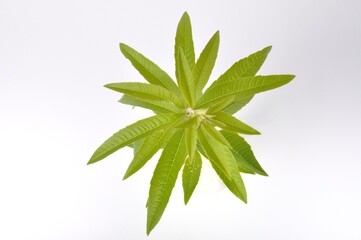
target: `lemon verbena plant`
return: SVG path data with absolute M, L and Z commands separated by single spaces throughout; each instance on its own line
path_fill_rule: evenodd
M 208 89 L 203 90 L 209 79 L 216 60 L 220 39 L 218 30 L 210 39 L 196 61 L 190 19 L 188 14 L 184 13 L 177 27 L 175 42 L 175 81 L 164 71 L 150 60 L 126 44 L 120 43 L 120 49 L 123 54 L 149 83 L 133 82 L 109 83 L 105 87 L 124 94 L 120 100 L 121 103 L 153 110 L 154 115 L 136 122 L 118 131 L 103 143 L 94 153 L 87 164 L 91 164 L 99 161 L 116 151 L 127 146 L 134 148 L 134 157 L 125 173 L 124 180 L 140 170 L 160 149 L 162 151 L 150 183 L 149 197 L 147 203 L 147 235 L 157 225 L 167 205 L 179 172 L 183 166 L 182 177 L 185 204 L 188 202 L 199 180 L 203 160 L 208 159 L 219 177 L 232 193 L 246 204 L 247 200 L 246 190 L 240 172 L 268 176 L 256 159 L 249 145 L 240 134 L 260 134 L 258 131 L 232 115 L 237 112 L 251 100 L 255 94 L 282 86 L 288 83 L 293 79 L 295 75 L 270 75 L 264 76 L 256 75 L 271 49 L 271 45 L 233 64 L 228 70 L 212 83 Z

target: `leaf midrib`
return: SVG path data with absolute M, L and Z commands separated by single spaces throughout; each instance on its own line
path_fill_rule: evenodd
M 126 141 L 121 144 L 119 144 L 121 145 L 114 148 L 114 149 L 110 151 L 112 153 L 108 154 L 108 152 L 105 152 L 101 154 L 94 158 L 97 159 L 102 159 L 114 152 L 130 143 L 130 141 L 132 141 L 135 139 L 133 138 L 131 139 Z M 136 137 L 135 136 L 136 140 L 142 139 L 144 135 L 148 135 L 150 131 L 151 132 L 158 130 L 160 128 L 165 127 L 163 126 L 167 124 L 164 124 L 152 129 L 145 131 L 141 134 Z M 101 148 L 106 150 L 105 146 Z M 171 117 L 171 116 L 169 116 L 170 119 L 167 120 L 171 120 Z M 106 155 L 105 156 L 105 157 L 102 156 Z M 115 145 L 117 144 L 112 144 Z
M 199 80 L 201 80 L 201 76 L 203 77 L 205 70 L 205 66 L 209 64 L 210 57 L 215 50 L 214 49 L 214 47 L 216 43 L 217 42 L 213 39 L 210 46 L 210 50 L 206 56 L 202 69 L 198 72 L 198 79 L 196 79 L 197 81 L 195 85 L 196 87 L 196 101 L 201 95 L 202 91 L 206 84 L 209 79 L 210 75 L 204 82 L 206 83 L 204 84 Z M 194 69 L 197 73 L 197 62 L 194 67 Z M 211 68 L 211 72 L 212 72 L 213 68 Z M 213 60 L 216 61 L 216 59 Z M 218 30 L 216 33 L 217 34 Z M 213 35 L 212 38 L 214 37 Z M 211 73 L 209 74 L 211 75 Z M 207 45 L 206 46 L 207 48 Z M 217 57 L 217 54 L 216 55 Z
M 133 58 L 138 64 L 140 68 L 142 68 L 143 71 L 145 71 L 151 75 L 154 80 L 154 78 L 157 79 L 161 84 L 161 86 L 169 90 L 170 91 L 172 91 L 175 95 L 179 96 L 179 92 L 172 88 L 170 88 L 170 86 L 165 85 L 165 83 L 155 75 L 154 70 L 153 68 L 152 71 L 149 70 L 141 64 L 140 60 L 136 59 L 139 57 L 133 57 Z M 165 72 L 159 67 L 159 69 L 162 75 L 166 77 L 170 80 L 174 82 L 174 80 Z M 130 55 L 132 54 L 127 50 L 129 49 L 125 49 L 125 50 L 129 56 Z M 152 61 L 151 60 L 144 56 L 143 57 L 145 58 L 150 61 Z M 157 85 L 156 83 L 155 85 Z
M 224 81 L 227 81 L 227 75 L 229 75 L 228 71 L 235 66 L 235 65 L 240 64 L 241 61 L 246 60 L 250 60 L 250 56 L 252 56 L 252 54 L 236 62 L 231 66 L 229 70 L 228 70 L 223 74 L 214 82 L 216 84 L 213 86 L 211 85 L 209 89 L 213 89 L 213 88 L 218 86 L 224 83 Z M 249 65 L 251 66 L 247 68 L 247 70 L 242 72 L 238 78 L 249 77 L 253 77 L 251 76 L 247 76 L 246 74 L 250 72 L 258 63 L 259 65 L 259 59 L 261 59 L 264 54 L 266 54 L 266 58 L 270 50 L 269 51 L 265 53 L 264 51 L 265 49 L 269 49 L 271 47 L 267 47 L 259 51 L 263 53 L 263 55 L 253 61 L 253 64 Z M 216 82 L 219 81 L 219 83 Z M 255 54 L 258 52 L 254 53 Z M 254 77 L 254 74 L 253 75 Z
M 193 159 L 193 163 L 191 167 L 191 171 L 190 169 L 191 173 L 190 175 L 189 182 L 191 183 L 193 179 L 195 173 L 194 168 L 196 161 L 197 160 Z M 187 190 L 187 192 L 188 194 L 191 188 L 191 184 L 187 184 L 189 185 L 188 186 L 186 190 Z
M 162 186 L 162 188 L 160 196 L 163 196 L 164 192 L 168 182 L 169 178 L 171 174 L 169 173 L 173 172 L 170 170 L 172 170 L 175 163 L 175 157 L 174 157 L 170 167 L 169 166 L 169 171 L 168 171 L 166 180 Z M 178 144 L 176 152 L 174 155 L 175 156 L 177 156 L 178 153 L 180 148 L 181 144 Z M 155 215 L 153 213 L 153 215 L 150 222 L 152 222 L 154 219 Z M 183 138 L 184 132 L 180 138 L 182 140 Z M 159 206 L 159 200 L 157 203 L 157 209 Z M 163 201 L 163 199 L 160 199 L 160 201 Z M 179 142 L 181 142 L 180 140 Z
M 292 80 L 284 80 L 280 81 L 274 82 L 273 83 L 265 85 L 248 88 L 237 91 L 231 92 L 227 94 L 220 95 L 215 98 L 208 99 L 207 101 L 203 102 L 202 102 L 198 105 L 196 105 L 196 108 L 203 107 L 203 106 L 209 104 L 207 103 L 218 101 L 218 99 L 223 98 L 234 95 L 241 94 L 242 92 L 249 91 L 270 86 L 277 85 L 290 82 Z M 234 84 L 232 83 L 238 82 L 241 80 L 239 79 L 223 83 L 216 86 L 219 87 L 225 85 Z M 246 84 L 245 82 L 241 82 L 242 86 L 241 86 L 242 88 L 244 84 Z M 248 97 L 248 95 L 245 95 L 244 98 Z M 212 88 L 207 90 L 209 90 L 209 91 L 214 89 Z M 254 77 L 249 77 L 252 78 Z M 204 96 L 206 93 L 203 95 Z

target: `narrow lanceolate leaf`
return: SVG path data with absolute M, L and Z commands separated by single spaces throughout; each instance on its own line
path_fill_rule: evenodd
M 177 178 L 179 172 L 185 160 L 186 156 L 186 148 L 184 140 L 184 131 L 178 131 L 172 138 L 165 147 L 160 158 L 158 163 L 156 167 L 152 178 L 151 183 L 147 205 L 147 234 L 149 234 L 159 221 L 166 207 L 168 202 Z
M 214 114 L 227 108 L 234 103 L 234 100 L 235 96 L 230 96 L 223 99 L 218 102 L 216 102 L 209 107 L 207 111 L 207 114 L 210 115 Z
M 226 138 L 215 128 L 214 124 L 208 121 L 204 121 L 202 125 L 203 129 L 211 136 L 220 143 L 227 147 L 231 147 L 230 146 Z
M 179 52 L 178 53 L 180 47 L 183 50 L 189 65 L 190 69 L 194 69 L 193 68 L 195 64 L 195 57 L 193 41 L 192 33 L 192 29 L 191 25 L 190 18 L 187 12 L 185 12 L 179 22 L 177 29 L 175 41 L 175 55 L 176 71 L 176 75 L 178 82 L 179 80 L 179 74 L 177 69 L 179 58 L 178 56 Z
M 243 59 L 242 59 L 235 63 L 210 86 L 209 89 L 213 88 L 221 84 L 226 82 L 235 80 L 246 77 L 254 76 L 258 71 L 264 62 L 268 55 L 272 47 L 269 46 Z M 251 100 L 253 96 L 245 99 L 238 100 L 240 101 L 235 102 L 229 107 L 227 112 L 232 114 L 240 110 L 244 106 Z
M 263 92 L 269 90 L 279 87 L 288 83 L 296 76 L 292 75 L 270 75 L 268 76 L 258 76 L 242 78 L 238 80 L 235 80 L 221 84 L 214 88 L 207 90 L 196 105 L 196 108 L 200 108 L 208 106 L 226 97 L 234 95 L 236 100 L 239 99 L 243 99 L 251 96 L 257 93 Z
M 235 80 L 246 77 L 254 76 L 258 71 L 263 64 L 269 53 L 272 47 L 269 46 L 243 59 L 242 59 L 235 63 L 211 85 L 209 89 L 217 86 L 222 83 Z M 245 106 L 254 96 L 251 96 L 246 98 L 238 100 L 229 106 L 225 111 L 231 114 L 233 114 L 237 112 Z
M 210 134 L 205 135 L 204 132 L 199 129 L 198 134 L 198 138 L 200 145 L 200 149 L 197 145 L 197 147 L 201 153 L 206 155 L 205 156 L 211 161 L 212 166 L 215 165 L 217 166 L 217 170 L 218 168 L 223 174 L 226 178 L 231 179 L 231 175 L 230 171 L 225 164 L 226 164 L 217 157 L 216 151 L 219 151 L 219 146 L 217 149 L 213 149 L 209 142 L 207 138 Z M 222 143 L 217 145 L 222 145 L 223 147 Z M 212 141 L 217 143 L 217 141 Z
M 184 110 L 182 110 L 170 102 L 155 100 L 144 99 L 126 94 L 125 93 L 119 101 L 120 102 L 127 105 L 136 106 L 144 108 L 149 109 L 156 113 L 178 113 Z
M 194 124 L 189 127 L 185 129 L 185 138 L 188 155 L 189 161 L 192 163 L 194 159 L 196 150 L 197 140 L 197 132 L 196 125 Z
M 94 153 L 88 163 L 89 164 L 94 163 L 103 159 L 112 153 L 127 145 L 145 137 L 154 131 L 161 129 L 178 118 L 179 114 L 161 114 L 154 116 L 141 120 L 122 129 L 117 132 L 103 143 Z
M 224 83 L 227 82 L 240 79 L 246 77 L 250 77 L 255 75 L 261 67 L 268 55 L 271 50 L 272 46 L 269 46 L 255 53 L 254 53 L 247 57 L 242 59 L 235 63 L 223 74 L 215 81 L 212 84 L 209 88 L 212 88 Z
M 196 84 L 196 97 L 200 96 L 204 87 L 207 83 L 208 81 L 216 61 L 219 45 L 219 31 L 217 31 L 212 37 L 209 41 L 200 55 L 193 70 L 193 74 L 194 80 Z
M 181 48 L 179 48 L 179 52 L 178 57 L 179 57 L 178 62 L 178 67 L 177 65 L 179 76 L 179 86 L 184 97 L 189 107 L 194 107 L 195 101 L 195 83 L 193 79 L 191 70 L 187 61 L 186 57 Z
M 241 175 L 239 174 L 238 165 L 230 149 L 225 146 L 217 141 L 205 131 L 201 128 L 198 134 L 199 136 L 199 140 L 207 158 L 210 160 L 212 166 L 215 170 L 224 183 L 229 189 L 233 194 L 246 203 L 247 203 L 247 196 L 246 191 Z
M 197 151 L 195 155 L 194 161 L 190 161 L 189 156 L 186 160 L 183 168 L 182 181 L 183 188 L 184 192 L 184 200 L 185 204 L 187 204 L 193 193 L 195 188 L 197 185 L 199 180 L 201 169 L 202 164 L 202 160 L 200 155 L 198 151 Z
M 256 134 L 260 134 L 260 132 L 246 124 L 239 120 L 233 116 L 227 113 L 222 112 L 218 112 L 212 119 L 213 122 L 219 127 L 229 131 L 252 135 Z
M 184 102 L 177 96 L 166 88 L 156 85 L 144 83 L 136 82 L 123 82 L 119 83 L 115 83 L 107 84 L 104 86 L 115 91 L 131 95 L 140 98 L 148 99 L 153 100 L 160 100 L 169 101 L 181 108 L 184 108 Z
M 134 156 L 134 157 L 127 170 L 123 178 L 123 180 L 124 180 L 129 177 L 135 173 L 145 165 L 162 146 L 171 138 L 172 128 L 171 124 L 161 130 L 154 132 L 149 136 L 144 139 L 144 141 Z
M 149 83 L 158 85 L 166 88 L 174 93 L 174 94 L 179 95 L 180 93 L 178 88 L 175 83 L 170 76 L 154 63 L 150 60 L 137 51 L 126 44 L 120 43 L 120 49 L 123 54 L 132 64 L 139 72 Z
M 240 166 L 246 167 L 247 168 L 259 174 L 264 176 L 268 176 L 268 175 L 256 159 L 252 150 L 249 144 L 242 137 L 235 133 L 231 133 L 231 132 L 220 130 L 222 131 L 220 131 L 230 144 L 232 148 L 237 154 L 235 157 Z
M 252 96 L 238 100 L 238 101 L 232 103 L 223 109 L 223 111 L 228 113 L 232 115 L 239 111 L 240 110 L 249 103 L 252 99 L 254 95 L 252 95 Z

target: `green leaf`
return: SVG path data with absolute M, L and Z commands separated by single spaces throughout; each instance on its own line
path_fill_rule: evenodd
M 213 104 L 208 108 L 207 113 L 209 115 L 211 115 L 223 110 L 223 109 L 227 108 L 234 103 L 234 100 L 235 96 L 229 96 Z
M 272 46 L 269 46 L 257 52 L 252 54 L 247 57 L 242 59 L 235 63 L 223 74 L 215 81 L 212 84 L 209 88 L 210 89 L 215 87 L 221 84 L 235 80 L 238 80 L 242 78 L 254 76 L 258 71 L 260 69 L 272 48 Z
M 168 142 L 172 136 L 173 124 L 171 124 L 166 127 L 165 128 L 158 131 L 152 133 L 150 136 L 145 138 L 144 141 L 137 152 L 136 153 L 125 174 L 123 178 L 124 181 L 126 179 L 135 173 L 143 167 L 164 144 Z
M 246 124 L 239 120 L 233 116 L 227 113 L 222 112 L 218 112 L 211 120 L 219 127 L 229 131 L 241 133 L 245 134 L 256 135 L 260 134 L 260 132 Z
M 219 85 L 226 82 L 236 80 L 241 78 L 254 76 L 258 71 L 263 64 L 268 55 L 272 48 L 273 47 L 269 46 L 243 59 L 242 59 L 235 63 L 208 88 L 210 89 Z M 231 114 L 233 114 L 237 112 L 249 102 L 254 96 L 249 97 L 245 98 L 235 102 L 228 107 L 225 111 Z
M 197 138 L 197 132 L 196 125 L 194 124 L 189 127 L 185 129 L 185 138 L 187 150 L 189 158 L 189 160 L 192 164 L 192 162 L 194 159 L 195 154 L 196 150 Z
M 198 183 L 200 175 L 202 164 L 202 160 L 200 155 L 198 151 L 196 151 L 194 160 L 192 162 L 189 157 L 186 159 L 183 170 L 182 178 L 182 182 L 184 193 L 184 200 L 185 204 L 187 204 L 191 197 Z
M 193 43 L 192 30 L 190 18 L 187 12 L 185 12 L 179 22 L 177 29 L 175 41 L 175 53 L 176 73 L 176 77 L 179 83 L 179 75 L 177 67 L 179 63 L 178 64 L 179 59 L 178 52 L 180 47 L 183 50 L 189 65 L 190 69 L 193 69 L 195 62 L 195 58 L 194 47 Z
M 137 153 L 140 147 L 144 141 L 144 137 L 143 139 L 141 139 L 132 143 L 133 151 L 134 151 L 134 155 Z
M 254 95 L 251 96 L 246 98 L 244 98 L 239 100 L 232 103 L 223 109 L 223 111 L 232 115 L 239 111 L 240 110 L 249 103 L 252 99 Z
M 206 158 L 210 160 L 213 167 L 213 165 L 217 165 L 217 168 L 229 179 L 231 179 L 231 174 L 225 163 L 218 158 L 216 152 L 219 151 L 220 146 L 224 146 L 215 140 L 213 141 L 217 146 L 217 142 L 219 146 L 215 149 L 213 149 L 209 142 L 209 139 L 206 138 L 210 135 L 209 134 L 205 135 L 204 132 L 200 128 L 198 132 L 198 139 L 201 147 L 200 152 L 205 154 Z
M 207 131 L 207 133 L 215 139 L 220 143 L 227 147 L 231 147 L 230 146 L 228 142 L 222 134 L 216 129 L 215 128 L 214 124 L 208 121 L 204 121 L 202 125 L 203 129 Z
M 264 176 L 268 176 L 268 175 L 256 159 L 252 150 L 249 144 L 242 137 L 235 133 L 233 133 L 226 131 L 220 130 L 222 131 L 220 131 L 230 144 L 232 148 L 236 153 L 238 155 L 235 155 L 237 161 L 240 166 L 245 167 L 259 174 Z
M 123 54 L 132 64 L 139 72 L 149 83 L 161 86 L 171 91 L 176 95 L 180 95 L 180 92 L 177 86 L 170 76 L 154 63 L 150 60 L 137 51 L 126 44 L 120 43 L 120 49 Z
M 188 128 L 193 126 L 191 125 L 195 125 L 197 122 L 198 117 L 195 116 L 190 118 L 185 117 L 183 122 L 181 122 L 178 124 L 173 127 L 175 128 Z
M 241 175 L 239 174 L 238 165 L 230 149 L 225 146 L 221 144 L 205 131 L 204 131 L 202 127 L 198 134 L 199 136 L 199 140 L 207 158 L 210 160 L 212 166 L 215 170 L 224 183 L 229 189 L 233 194 L 246 203 L 247 203 L 247 196 L 246 191 Z
M 204 87 L 207 83 L 208 81 L 215 64 L 217 56 L 219 45 L 220 38 L 219 35 L 219 31 L 217 31 L 212 37 L 209 41 L 200 55 L 195 66 L 193 70 L 194 81 L 196 82 L 196 97 L 198 98 L 201 94 Z
M 169 102 L 156 100 L 152 100 L 146 99 L 148 100 L 143 100 L 142 98 L 136 97 L 126 94 L 125 93 L 119 101 L 121 103 L 126 104 L 132 106 L 136 106 L 144 108 L 149 109 L 156 113 L 179 113 L 183 111 L 179 108 L 175 106 L 175 105 Z
M 255 173 L 255 172 L 251 170 L 247 167 L 243 166 L 245 165 L 240 165 L 240 164 L 238 160 L 236 155 L 234 154 L 235 159 L 236 159 L 238 164 L 238 168 L 239 172 L 243 173 L 250 174 L 254 175 Z M 232 153 L 234 153 L 234 152 L 231 148 Z
M 184 108 L 184 102 L 180 99 L 175 94 L 171 92 L 167 89 L 163 87 L 156 85 L 149 84 L 145 83 L 135 82 L 122 82 L 120 83 L 116 83 L 106 84 L 105 87 L 115 91 L 128 94 L 139 98 L 143 98 L 153 100 L 162 100 L 169 101 L 181 108 Z
M 207 158 L 207 155 L 204 150 L 201 144 L 200 145 L 200 141 L 199 141 L 197 143 L 197 151 L 206 158 Z M 199 138 L 198 136 L 198 141 L 199 139 Z
M 208 89 L 200 99 L 198 103 L 196 104 L 196 108 L 200 108 L 208 106 L 226 97 L 234 95 L 236 100 L 246 98 L 258 93 L 276 88 L 286 84 L 290 82 L 296 76 L 292 75 L 271 75 L 267 76 L 262 76 L 248 77 L 223 83 L 214 88 Z
M 155 131 L 165 127 L 168 124 L 176 120 L 179 116 L 179 114 L 160 114 L 136 122 L 120 130 L 114 134 L 101 145 L 94 153 L 88 163 L 89 164 L 94 163 L 103 159 L 109 155 L 127 145 L 145 137 Z
M 182 94 L 188 105 L 188 107 L 193 107 L 195 103 L 195 83 L 193 80 L 192 73 L 189 67 L 186 57 L 183 52 L 183 51 L 180 47 L 178 57 L 179 57 L 178 62 L 178 67 L 177 65 L 179 76 L 179 86 L 181 90 Z
M 147 206 L 147 233 L 148 235 L 157 224 L 161 218 L 167 205 L 174 186 L 179 172 L 185 160 L 186 156 L 186 148 L 184 138 L 184 131 L 180 131 L 176 133 L 165 147 L 160 158 L 158 163 L 155 169 L 151 182 L 148 201 Z

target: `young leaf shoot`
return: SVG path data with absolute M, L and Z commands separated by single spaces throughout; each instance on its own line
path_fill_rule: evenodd
M 130 177 L 142 168 L 158 151 L 162 152 L 150 183 L 149 197 L 147 203 L 147 235 L 151 232 L 160 220 L 165 210 L 180 171 L 183 166 L 182 177 L 185 204 L 188 203 L 196 187 L 201 174 L 202 161 L 208 160 L 220 178 L 232 193 L 243 202 L 247 203 L 247 193 L 240 173 L 257 174 L 264 176 L 269 176 L 256 159 L 250 146 L 240 134 L 250 135 L 261 134 L 257 130 L 233 116 L 237 112 L 252 100 L 255 94 L 273 89 L 289 83 L 296 76 L 288 74 L 260 76 L 256 75 L 271 50 L 270 46 L 236 62 L 224 73 L 213 82 L 208 89 L 203 90 L 210 78 L 217 56 L 220 40 L 219 30 L 212 36 L 196 60 L 194 49 L 190 16 L 185 12 L 179 22 L 176 33 L 174 53 L 175 61 L 175 75 L 174 79 L 149 59 L 128 45 L 121 43 L 119 48 L 123 54 L 139 72 L 148 83 L 132 82 L 110 83 L 104 87 L 124 94 L 119 101 L 124 104 L 145 108 L 154 112 L 154 116 L 140 120 L 116 132 L 101 145 L 96 150 L 90 159 L 88 165 L 97 162 L 126 146 L 134 148 L 134 157 L 124 175 L 124 179 Z

